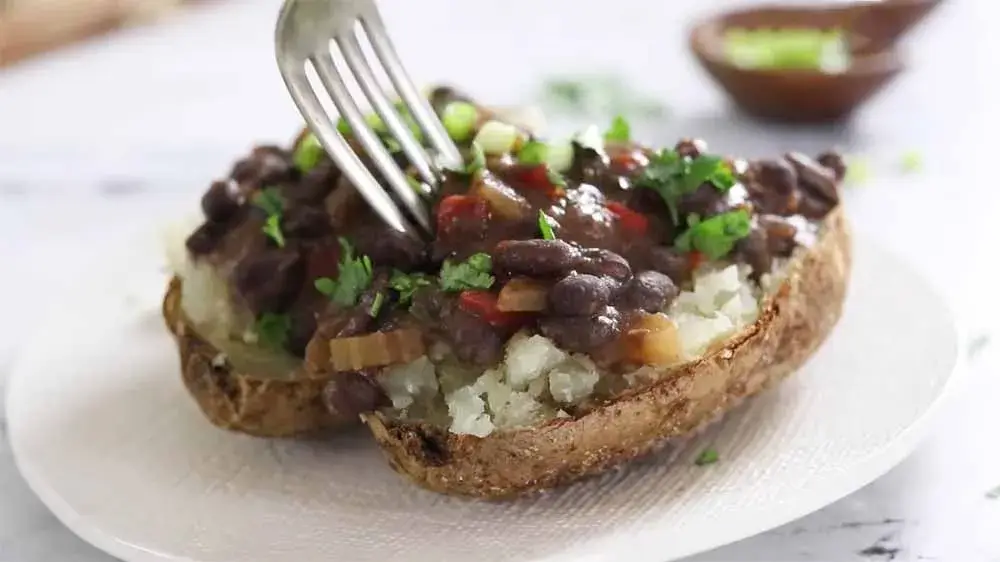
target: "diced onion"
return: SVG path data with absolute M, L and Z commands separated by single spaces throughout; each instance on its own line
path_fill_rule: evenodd
M 681 346 L 676 326 L 672 320 L 663 314 L 649 314 L 643 316 L 635 322 L 623 336 L 622 341 L 626 357 L 635 363 L 647 365 L 667 365 L 678 362 L 681 358 Z
M 538 312 L 546 309 L 549 288 L 546 284 L 533 279 L 518 277 L 510 280 L 501 290 L 498 296 L 497 309 L 504 312 Z
M 531 212 L 531 206 L 524 197 L 493 174 L 484 170 L 475 175 L 469 194 L 480 197 L 488 201 L 493 212 L 507 219 L 518 219 L 527 217 Z
M 421 332 L 413 329 L 400 329 L 387 332 L 378 332 L 356 337 L 334 338 L 329 341 L 330 363 L 335 371 L 348 371 L 413 361 L 426 353 Z
M 495 155 L 502 155 L 511 152 L 516 146 L 520 137 L 520 133 L 515 126 L 497 121 L 491 120 L 484 123 L 476 135 L 474 140 L 483 150 L 486 154 Z
M 568 142 L 563 142 L 559 143 L 550 143 L 545 152 L 545 161 L 549 168 L 554 171 L 562 173 L 570 169 L 573 160 L 574 152 L 572 144 Z
M 444 109 L 442 113 L 442 122 L 450 137 L 457 142 L 462 142 L 468 139 L 474 130 L 478 119 L 478 111 L 475 106 L 467 102 L 460 101 L 456 101 L 448 104 Z
M 574 140 L 582 146 L 600 152 L 604 152 L 604 139 L 600 129 L 596 125 L 592 125 L 575 136 Z

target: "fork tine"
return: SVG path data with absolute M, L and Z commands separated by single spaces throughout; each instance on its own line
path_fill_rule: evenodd
M 405 69 L 388 37 L 388 33 L 377 9 L 373 9 L 360 19 L 375 52 L 385 69 L 395 88 L 409 108 L 411 113 L 431 141 L 440 156 L 441 164 L 447 167 L 460 167 L 463 163 L 460 152 L 433 111 L 428 100 L 418 92 Z
M 430 159 L 426 153 L 385 95 L 362 52 L 360 44 L 355 35 L 343 35 L 335 38 L 342 55 L 353 72 L 363 91 L 382 120 L 399 143 L 411 162 L 415 166 L 425 182 L 432 186 L 437 184 L 437 179 L 432 171 Z
M 410 185 L 402 171 L 367 124 L 360 110 L 354 102 L 347 86 L 339 76 L 332 56 L 328 50 L 324 50 L 310 58 L 316 72 L 338 110 L 350 125 L 354 135 L 383 174 L 397 195 L 426 233 L 433 231 L 427 210 L 417 193 Z
M 295 103 L 306 120 L 312 124 L 312 129 L 328 154 L 372 208 L 390 226 L 400 232 L 418 237 L 416 229 L 399 210 L 396 205 L 375 179 L 341 135 L 323 107 L 318 97 L 309 84 L 304 68 L 289 69 L 282 65 L 281 73 Z

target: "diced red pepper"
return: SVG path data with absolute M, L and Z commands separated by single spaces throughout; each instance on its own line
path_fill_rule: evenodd
M 688 253 L 688 261 L 689 269 L 692 271 L 696 271 L 705 260 L 705 256 L 700 252 L 696 250 L 692 250 L 692 251 Z
M 649 221 L 643 214 L 633 210 L 620 202 L 613 201 L 606 203 L 606 208 L 617 217 L 622 227 L 630 233 L 639 236 L 645 235 L 649 227 Z
M 499 311 L 497 307 L 498 295 L 490 291 L 476 290 L 467 290 L 459 293 L 459 307 L 465 311 L 481 318 L 491 325 L 501 327 L 511 327 L 521 324 L 531 317 L 525 313 Z
M 560 186 L 553 184 L 548 172 L 547 165 L 520 166 L 517 177 L 524 186 L 531 189 L 535 189 L 543 192 L 553 199 L 563 196 L 566 191 Z
M 437 209 L 437 225 L 439 231 L 447 231 L 455 221 L 472 219 L 479 220 L 485 220 L 489 213 L 488 202 L 478 197 L 467 195 L 450 195 L 441 200 Z

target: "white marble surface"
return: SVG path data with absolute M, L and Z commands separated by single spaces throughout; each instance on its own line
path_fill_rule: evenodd
M 538 75 L 562 69 L 579 72 L 619 65 L 632 83 L 669 101 L 673 116 L 643 136 L 664 143 L 683 134 L 699 133 L 720 149 L 757 154 L 800 146 L 810 151 L 835 143 L 869 155 L 875 177 L 848 194 L 849 210 L 857 225 L 915 260 L 947 294 L 968 329 L 972 370 L 954 389 L 923 445 L 899 467 L 864 489 L 812 515 L 765 534 L 693 558 L 700 561 L 748 560 L 950 560 L 971 562 L 1000 560 L 1000 502 L 985 495 L 1000 483 L 1000 448 L 996 447 L 1000 415 L 996 317 L 1000 306 L 992 275 L 999 236 L 994 229 L 1000 198 L 995 186 L 991 134 L 998 124 L 1000 91 L 991 59 L 1000 42 L 991 29 L 1000 9 L 994 0 L 951 0 L 909 46 L 914 68 L 845 128 L 803 130 L 759 125 L 735 116 L 682 52 L 684 23 L 708 2 L 621 0 L 610 13 L 603 3 L 565 0 L 533 1 L 383 0 L 385 15 L 414 75 L 425 81 L 445 79 L 464 85 L 481 97 L 506 102 L 525 101 Z M 166 25 L 82 46 L 0 74 L 0 254 L 5 258 L 0 295 L 0 386 L 26 332 L 39 324 L 39 302 L 74 278 L 73 271 L 101 260 L 103 247 L 149 233 L 156 219 L 193 202 L 204 185 L 255 140 L 290 138 L 298 122 L 272 63 L 269 36 L 277 0 L 223 0 Z M 0 438 L 0 562 L 110 561 L 63 528 L 25 488 Z M 902 151 L 921 150 L 926 170 L 903 176 L 894 165 Z M 902 313 L 919 317 L 919 302 Z

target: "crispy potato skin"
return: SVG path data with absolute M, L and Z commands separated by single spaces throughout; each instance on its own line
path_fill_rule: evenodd
M 773 298 L 764 303 L 757 321 L 697 361 L 664 370 L 652 383 L 626 392 L 576 419 L 554 420 L 540 427 L 502 432 L 482 438 L 453 434 L 429 424 L 397 421 L 377 412 L 363 417 L 394 469 L 418 484 L 437 492 L 486 498 L 512 497 L 567 484 L 649 453 L 671 442 L 684 440 L 749 397 L 782 380 L 800 366 L 826 338 L 840 317 L 851 267 L 851 236 L 841 207 L 836 209 L 825 220 L 823 234 L 814 246 L 791 262 L 788 276 Z
M 181 281 L 175 277 L 170 283 L 163 302 L 162 311 L 165 322 L 174 337 L 180 357 L 183 383 L 210 422 L 222 428 L 261 437 L 291 437 L 359 423 L 355 416 L 348 419 L 338 417 L 330 413 L 324 404 L 322 393 L 328 379 L 292 375 L 287 379 L 265 378 L 236 371 L 227 362 L 221 366 L 213 366 L 213 360 L 220 354 L 219 350 L 200 337 L 185 320 L 181 307 Z

